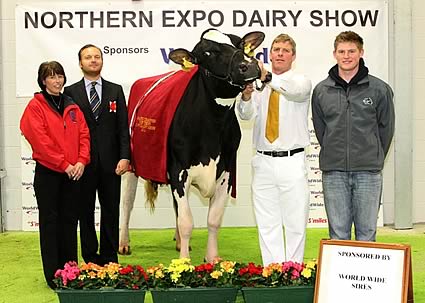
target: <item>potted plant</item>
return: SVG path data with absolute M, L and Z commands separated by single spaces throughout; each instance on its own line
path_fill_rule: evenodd
M 299 263 L 288 261 L 280 264 L 276 263 L 264 267 L 250 263 L 240 268 L 238 272 L 238 279 L 244 299 L 246 303 L 274 302 L 295 303 L 312 303 L 314 298 L 314 288 L 317 265 L 315 261 L 311 261 L 306 263 Z
M 149 285 L 154 303 L 172 302 L 179 303 L 201 302 L 210 303 L 228 303 L 235 302 L 238 289 L 233 281 L 237 278 L 237 269 L 238 263 L 230 261 L 225 261 L 217 260 L 212 263 L 208 263 L 195 266 L 191 264 L 190 259 L 176 259 L 172 260 L 168 267 L 161 264 L 147 269 L 149 276 Z
M 317 265 L 314 260 L 306 263 L 284 262 L 280 264 L 271 264 L 265 267 L 251 263 L 246 264 L 232 261 L 215 260 L 214 262 L 202 264 L 195 266 L 191 264 L 190 259 L 173 259 L 167 267 L 162 264 L 150 267 L 145 271 L 141 265 L 129 265 L 125 267 L 115 263 L 110 263 L 104 266 L 100 266 L 90 263 L 79 266 L 74 262 L 68 262 L 65 267 L 56 272 L 54 281 L 58 287 L 56 291 L 61 303 L 143 303 L 146 289 L 150 289 L 154 303 L 172 302 L 177 303 L 232 303 L 236 301 L 237 292 L 240 288 L 246 303 L 282 302 L 287 303 L 313 303 L 314 289 Z
M 148 283 L 148 276 L 142 266 L 138 265 L 128 265 L 124 267 L 116 263 L 110 263 L 104 266 L 100 266 L 92 263 L 82 263 L 80 267 L 76 262 L 67 262 L 63 269 L 56 270 L 54 282 L 57 287 L 56 292 L 61 303 L 82 303 L 86 302 L 95 303 L 143 303 Z

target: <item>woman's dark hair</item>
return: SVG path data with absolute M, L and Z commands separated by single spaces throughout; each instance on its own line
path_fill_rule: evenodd
M 44 90 L 46 89 L 46 85 L 42 82 L 49 76 L 52 76 L 56 74 L 59 75 L 63 75 L 64 77 L 64 86 L 66 82 L 66 77 L 63 66 L 58 62 L 56 61 L 46 61 L 48 62 L 43 62 L 39 67 L 38 72 L 38 76 L 37 81 L 41 89 Z

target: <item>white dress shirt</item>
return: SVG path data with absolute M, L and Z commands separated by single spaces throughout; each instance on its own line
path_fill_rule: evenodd
M 94 81 L 84 78 L 84 80 L 86 91 L 88 98 L 89 101 L 90 99 L 90 91 L 92 87 L 92 82 L 96 82 L 97 83 L 95 87 L 95 89 L 99 97 L 99 100 L 102 100 L 102 79 L 100 76 L 98 79 Z
M 255 117 L 255 121 L 253 133 L 253 144 L 255 149 L 262 151 L 285 151 L 300 148 L 304 148 L 310 144 L 310 137 L 308 127 L 308 114 L 310 95 L 312 87 L 311 81 L 304 76 L 290 70 L 280 75 L 272 74 L 272 81 L 267 84 L 263 91 L 254 91 L 250 100 L 246 101 L 240 100 L 237 105 L 237 110 L 242 120 L 248 120 Z M 265 133 L 269 99 L 272 88 L 280 93 L 279 106 L 279 136 L 272 144 L 266 139 Z

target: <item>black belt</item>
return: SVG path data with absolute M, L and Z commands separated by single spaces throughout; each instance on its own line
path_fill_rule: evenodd
M 277 157 L 285 157 L 289 155 L 291 156 L 297 153 L 305 151 L 304 150 L 304 148 L 298 148 L 288 151 L 257 151 L 258 153 L 263 154 L 268 156 Z

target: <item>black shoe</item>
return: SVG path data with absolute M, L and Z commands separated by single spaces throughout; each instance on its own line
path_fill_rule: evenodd
M 102 262 L 101 266 L 102 265 L 103 266 L 110 263 L 110 262 L 117 263 L 118 263 L 118 256 L 116 255 L 114 256 L 106 256 L 100 257 L 100 259 Z
M 101 262 L 103 262 L 101 257 L 99 256 L 101 255 L 96 254 L 95 255 L 89 256 L 84 257 L 84 261 L 87 263 L 91 263 L 89 262 L 96 264 L 100 266 L 101 266 L 105 265 Z

